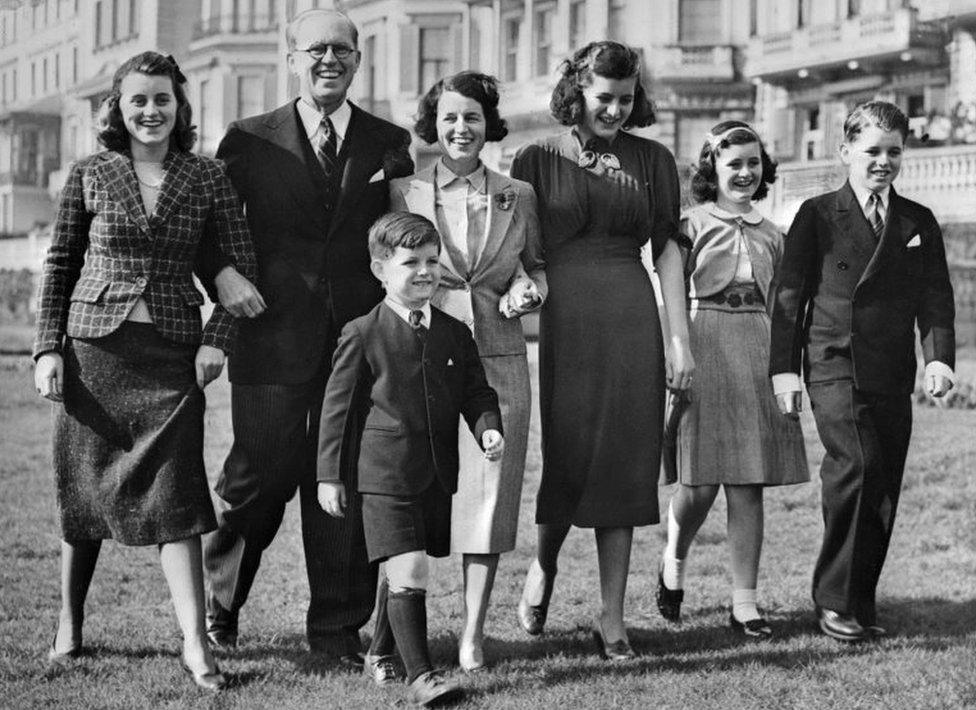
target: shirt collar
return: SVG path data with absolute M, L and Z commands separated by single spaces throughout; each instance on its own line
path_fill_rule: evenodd
M 436 164 L 435 171 L 435 180 L 438 188 L 442 188 L 448 185 L 457 179 L 469 182 L 476 191 L 481 191 L 484 186 L 486 178 L 486 171 L 485 166 L 482 162 L 473 172 L 466 176 L 458 176 L 449 168 L 444 163 L 442 159 L 439 159 Z
M 431 320 L 431 307 L 429 301 L 425 302 L 421 308 L 417 309 L 412 309 L 405 307 L 388 296 L 384 298 L 384 302 L 396 315 L 409 324 L 409 315 L 412 310 L 420 310 L 424 316 L 422 323 L 424 327 L 430 328 Z
M 868 204 L 872 191 L 851 183 L 851 187 L 862 210 L 867 214 L 868 208 Z M 882 212 L 886 212 L 888 207 L 891 187 L 890 185 L 881 190 L 878 194 L 880 198 Z
M 316 132 L 324 116 L 318 108 L 306 102 L 304 98 L 298 98 L 297 103 L 297 109 L 307 136 L 310 139 Z M 350 104 L 344 100 L 328 117 L 331 121 L 336 132 L 337 142 L 341 143 L 345 139 L 352 113 Z
M 749 212 L 744 214 L 732 213 L 720 207 L 715 203 L 709 203 L 708 212 L 714 216 L 724 220 L 736 220 L 740 219 L 745 222 L 752 225 L 759 225 L 764 219 L 761 213 L 753 206 L 751 208 Z

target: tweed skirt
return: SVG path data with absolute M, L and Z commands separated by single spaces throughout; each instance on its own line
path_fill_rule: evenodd
M 678 481 L 686 485 L 779 485 L 800 483 L 810 480 L 801 423 L 779 413 L 768 372 L 770 331 L 769 317 L 761 307 L 736 309 L 725 305 L 691 310 L 690 316 L 690 344 L 697 368 L 690 396 L 691 400 L 679 424 L 676 450 Z
M 528 364 L 525 355 L 507 355 L 481 358 L 488 381 L 498 395 L 505 441 L 503 457 L 497 461 L 488 461 L 466 424 L 462 420 L 459 431 L 459 465 L 458 488 L 453 498 L 451 534 L 451 552 L 470 554 L 497 554 L 515 549 L 522 487 L 527 451 L 531 398 Z
M 64 403 L 55 412 L 53 460 L 63 537 L 68 543 L 112 538 L 125 545 L 146 545 L 177 541 L 217 528 L 203 461 L 203 425 L 205 399 L 195 380 L 194 358 L 197 346 L 174 343 L 162 337 L 152 324 L 125 321 L 112 335 L 96 339 L 68 339 L 64 351 Z

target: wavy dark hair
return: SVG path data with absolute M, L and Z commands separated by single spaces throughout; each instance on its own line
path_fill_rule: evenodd
M 777 165 L 768 154 L 762 141 L 752 127 L 745 122 L 734 120 L 727 120 L 716 124 L 710 131 L 711 136 L 719 136 L 727 132 L 729 133 L 718 142 L 706 138 L 700 152 L 697 165 L 693 166 L 694 173 L 691 184 L 691 190 L 694 200 L 699 203 L 715 201 L 718 196 L 717 174 L 715 163 L 717 154 L 723 149 L 733 145 L 743 145 L 751 143 L 758 143 L 762 168 L 762 182 L 753 195 L 752 200 L 757 201 L 764 199 L 768 194 L 768 186 L 775 182 Z
M 146 51 L 131 57 L 116 70 L 110 92 L 103 100 L 97 114 L 98 141 L 109 150 L 122 151 L 129 150 L 131 146 L 131 137 L 124 124 L 119 104 L 121 93 L 121 84 L 124 78 L 131 73 L 140 73 L 150 76 L 166 76 L 170 78 L 173 86 L 173 94 L 177 104 L 175 125 L 169 137 L 169 149 L 181 152 L 189 152 L 196 140 L 196 127 L 192 125 L 192 111 L 184 87 L 186 80 L 175 61 L 170 57 L 151 51 Z
M 478 102 L 482 109 L 486 123 L 486 142 L 495 142 L 503 140 L 508 134 L 507 122 L 501 118 L 498 110 L 499 96 L 497 81 L 493 76 L 473 71 L 463 71 L 436 82 L 420 100 L 415 118 L 414 131 L 417 136 L 429 144 L 437 143 L 437 106 L 440 98 L 444 92 L 451 91 Z
M 875 125 L 883 131 L 896 131 L 901 134 L 903 142 L 907 140 L 910 130 L 908 118 L 895 104 L 883 101 L 870 101 L 858 105 L 847 115 L 843 128 L 846 142 L 851 143 L 855 141 L 865 127 Z
M 441 245 L 440 236 L 435 226 L 426 217 L 405 211 L 396 211 L 383 214 L 373 223 L 368 232 L 368 247 L 371 258 L 383 260 L 390 258 L 397 248 L 416 249 L 428 244 L 436 244 L 439 252 Z
M 608 40 L 588 43 L 560 65 L 560 77 L 553 91 L 550 102 L 551 115 L 563 126 L 577 126 L 584 115 L 583 89 L 590 85 L 594 75 L 617 80 L 635 78 L 634 102 L 632 112 L 622 127 L 626 129 L 653 125 L 656 118 L 653 105 L 642 83 L 640 57 L 637 51 L 620 43 Z

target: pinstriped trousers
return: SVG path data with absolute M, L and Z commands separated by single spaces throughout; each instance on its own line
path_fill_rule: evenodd
M 348 506 L 344 519 L 330 518 L 317 503 L 316 461 L 319 421 L 326 378 L 324 374 L 302 385 L 232 385 L 232 416 L 234 440 L 215 490 L 218 495 L 218 530 L 206 539 L 204 555 L 207 574 L 208 605 L 215 601 L 236 616 L 246 600 L 264 551 L 276 535 L 287 503 L 298 489 L 300 495 L 303 542 L 310 593 L 306 630 L 311 648 L 340 655 L 359 651 L 358 629 L 368 621 L 373 609 L 376 586 L 376 567 L 368 562 L 363 532 L 360 498 L 355 491 L 347 491 Z

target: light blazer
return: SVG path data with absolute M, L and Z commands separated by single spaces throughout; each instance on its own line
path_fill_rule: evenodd
M 772 313 L 770 374 L 800 373 L 801 362 L 807 383 L 851 379 L 860 391 L 887 394 L 909 393 L 913 390 L 917 366 L 915 350 L 915 324 L 920 332 L 925 363 L 935 360 L 955 366 L 954 303 L 941 230 L 930 210 L 891 191 L 885 231 L 877 242 L 849 183 L 839 190 L 815 197 L 802 204 L 785 239 L 784 255 L 779 266 Z
M 353 471 L 345 457 L 358 457 L 358 491 L 399 496 L 418 495 L 437 480 L 445 492 L 453 494 L 457 489 L 458 464 L 458 422 L 462 414 L 478 443 L 487 429 L 503 430 L 497 396 L 487 381 L 472 335 L 465 325 L 433 307 L 425 340 L 383 302 L 369 313 L 345 326 L 333 359 L 333 369 L 326 388 L 319 430 L 318 481 L 341 482 L 341 471 Z M 359 447 L 348 445 L 359 440 Z
M 525 354 L 526 346 L 520 320 L 505 318 L 498 310 L 500 300 L 517 279 L 532 279 L 544 301 L 548 291 L 543 258 L 535 192 L 529 184 L 487 169 L 486 175 L 489 206 L 487 238 L 475 262 L 475 267 L 469 279 L 463 265 L 455 264 L 443 243 L 440 255 L 443 279 L 431 303 L 472 327 L 481 357 Z M 390 208 L 422 215 L 436 225 L 434 166 L 408 177 L 390 181 Z M 442 235 L 442 242 L 452 239 L 451 235 Z
M 44 266 L 34 355 L 60 350 L 64 336 L 95 339 L 112 333 L 121 325 L 139 297 L 145 299 L 151 318 L 162 336 L 179 343 L 210 345 L 230 353 L 234 346 L 238 322 L 218 304 L 201 335 L 200 305 L 205 301 L 191 279 L 198 246 L 202 242 L 235 262 L 244 276 L 255 277 L 255 258 L 250 236 L 236 195 L 219 161 L 189 153 L 170 151 L 164 161 L 165 176 L 153 215 L 146 215 L 130 153 L 105 151 L 80 160 L 71 166 L 62 192 L 51 245 Z
M 339 157 L 345 161 L 338 194 L 323 188 L 326 180 L 298 117 L 295 100 L 275 110 L 231 123 L 216 155 L 226 161 L 229 176 L 244 203 L 257 254 L 259 275 L 257 285 L 269 308 L 262 316 L 242 321 L 238 349 L 229 363 L 230 380 L 240 384 L 298 384 L 314 378 L 343 324 L 369 311 L 382 297 L 382 289 L 368 267 L 367 231 L 376 218 L 388 210 L 390 178 L 411 174 L 414 166 L 408 152 L 409 132 L 352 105 L 352 115 Z M 211 258 L 210 271 L 216 274 L 221 265 Z

